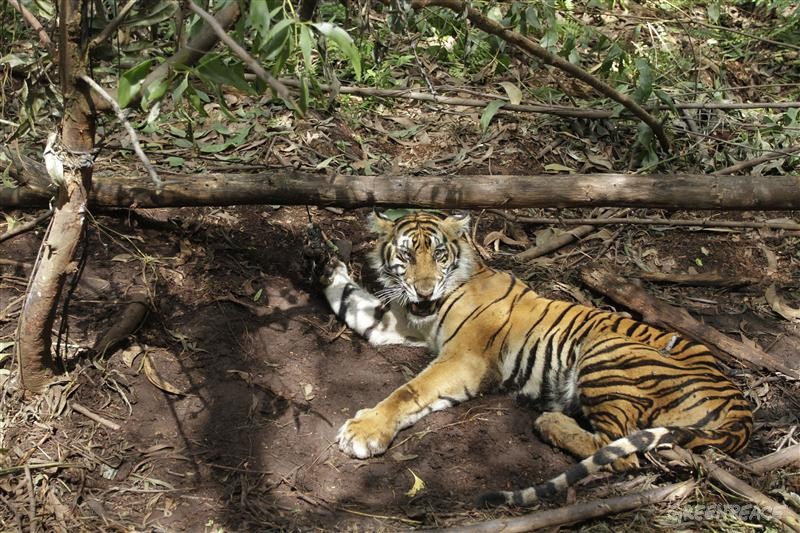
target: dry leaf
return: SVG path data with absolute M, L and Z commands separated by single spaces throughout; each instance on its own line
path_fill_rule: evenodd
M 773 282 L 765 292 L 765 297 L 771 308 L 777 313 L 789 321 L 800 321 L 800 309 L 793 308 L 789 306 L 778 296 L 775 284 Z
M 121 354 L 123 362 L 131 369 L 136 358 L 144 352 L 144 349 L 139 344 L 134 344 L 124 349 Z
M 146 354 L 143 361 L 143 369 L 146 376 L 151 383 L 160 389 L 171 394 L 182 395 L 185 394 L 176 387 L 165 380 L 160 376 L 151 359 L 150 354 Z
M 425 482 L 420 478 L 410 469 L 408 469 L 412 475 L 414 479 L 412 487 L 405 493 L 409 498 L 413 497 L 426 488 Z

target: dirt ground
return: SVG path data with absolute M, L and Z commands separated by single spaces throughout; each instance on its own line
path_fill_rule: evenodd
M 475 510 L 474 497 L 488 489 L 517 488 L 557 475 L 575 460 L 539 441 L 532 428 L 533 410 L 506 397 L 488 396 L 429 416 L 401 433 L 385 455 L 364 461 L 347 458 L 333 444 L 338 427 L 359 408 L 373 405 L 429 362 L 425 350 L 395 347 L 373 348 L 337 324 L 306 271 L 301 250 L 309 216 L 330 234 L 353 242 L 353 266 L 358 271 L 372 242 L 363 211 L 336 214 L 323 209 L 244 207 L 161 210 L 100 216 L 90 224 L 87 265 L 69 310 L 68 348 L 70 373 L 40 399 L 21 399 L 13 373 L 4 385 L 5 439 L 3 466 L 49 461 L 74 467 L 36 467 L 0 479 L 5 504 L 1 515 L 7 528 L 33 520 L 46 529 L 182 531 L 309 530 L 372 531 L 465 524 L 510 512 Z M 576 295 L 608 305 L 579 285 L 578 269 L 600 260 L 628 270 L 650 266 L 676 271 L 714 271 L 728 277 L 764 279 L 771 252 L 785 286 L 800 280 L 796 258 L 784 234 L 750 229 L 727 233 L 680 230 L 657 231 L 629 228 L 613 229 L 526 268 L 514 267 L 543 294 L 572 300 Z M 768 311 L 760 284 L 734 289 L 647 287 L 665 299 L 684 306 L 741 340 L 757 341 L 771 352 L 798 359 L 798 330 Z M 759 409 L 750 455 L 769 453 L 780 438 L 790 442 L 798 421 L 797 384 L 742 368 L 730 369 Z M 118 319 L 127 292 L 150 286 L 153 309 L 129 342 L 106 358 L 81 358 L 78 354 Z M 16 309 L 41 235 L 30 233 L 0 245 L 2 281 L 0 292 L 7 317 Z M 664 473 L 645 464 L 638 472 L 601 478 L 577 489 L 578 495 L 602 496 L 692 475 L 688 472 Z M 492 231 L 532 233 L 533 228 L 510 227 L 497 215 L 475 213 L 478 243 Z M 653 518 L 631 512 L 614 518 L 604 527 L 636 529 Z M 116 431 L 75 411 L 75 402 L 121 427 Z M 507 249 L 492 254 L 491 263 L 502 267 L 514 264 Z M 671 529 L 678 525 L 667 511 L 656 517 L 656 528 Z M 12 335 L 15 321 L 5 317 L 0 325 L 2 339 Z M 32 488 L 36 503 L 20 508 L 13 496 L 30 494 Z M 408 495 L 416 476 L 426 484 L 415 496 Z

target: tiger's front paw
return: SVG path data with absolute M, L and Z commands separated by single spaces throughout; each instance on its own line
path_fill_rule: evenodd
M 355 417 L 348 420 L 340 429 L 337 436 L 337 440 L 340 448 L 343 452 L 353 457 L 364 459 L 385 452 L 396 433 L 393 425 L 375 409 L 362 409 L 356 413 Z

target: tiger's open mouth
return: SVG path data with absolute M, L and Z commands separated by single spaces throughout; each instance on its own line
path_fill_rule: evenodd
M 439 300 L 426 300 L 428 301 L 413 302 L 409 303 L 408 308 L 411 314 L 422 317 L 426 317 L 431 315 L 437 312 L 439 305 Z

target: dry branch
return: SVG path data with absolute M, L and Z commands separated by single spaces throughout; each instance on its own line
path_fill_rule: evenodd
M 385 89 L 369 87 L 349 86 L 342 86 L 335 89 L 339 94 L 350 94 L 360 96 L 409 99 L 440 104 L 484 108 L 490 103 L 492 99 L 480 99 L 445 96 L 409 89 Z M 614 117 L 614 112 L 597 109 L 583 109 L 575 107 L 528 104 L 513 104 L 509 102 L 504 104 L 500 111 L 510 111 L 549 114 L 559 116 L 575 117 L 591 119 L 604 119 Z M 289 87 L 300 88 L 300 82 L 296 80 L 281 78 L 280 82 Z M 320 84 L 316 87 L 323 91 L 330 92 L 334 90 L 329 84 Z M 496 99 L 504 99 L 502 96 Z
M 780 229 L 795 231 L 800 231 L 800 224 L 791 222 L 771 220 L 759 221 L 740 221 L 705 219 L 680 219 L 621 217 L 599 218 L 565 218 L 517 216 L 501 210 L 490 210 L 490 211 L 514 222 L 529 224 L 574 225 L 582 225 L 586 224 L 595 225 L 654 225 L 684 227 L 722 228 L 757 228 Z
M 551 239 L 546 243 L 539 246 L 535 246 L 515 255 L 514 258 L 519 261 L 525 261 L 534 259 L 543 256 L 581 239 L 595 231 L 595 227 L 591 222 L 592 219 L 587 219 L 590 221 L 585 225 L 579 226 L 556 237 Z M 619 214 L 619 210 L 603 210 L 600 214 L 599 218 L 615 214 Z
M 39 224 L 52 216 L 52 210 L 47 210 L 33 220 L 20 226 L 6 232 L 0 235 L 0 242 L 3 242 L 24 233 L 33 229 Z
M 397 206 L 458 209 L 500 207 L 505 208 L 541 207 L 647 207 L 667 209 L 762 210 L 788 210 L 800 208 L 800 176 L 772 176 L 768 177 L 689 175 L 651 176 L 616 174 L 579 174 L 518 176 L 488 175 L 413 176 L 393 175 L 365 176 L 312 174 L 293 170 L 282 170 L 248 174 L 223 174 L 173 175 L 165 178 L 163 190 L 157 191 L 143 178 L 120 176 L 95 176 L 90 203 L 96 206 L 153 208 L 158 207 L 243 205 L 262 204 L 335 206 L 348 208 L 382 206 Z M 0 207 L 34 207 L 47 205 L 49 197 L 38 190 L 0 188 Z
M 566 506 L 561 508 L 539 511 L 518 517 L 497 519 L 473 525 L 461 526 L 446 529 L 434 530 L 438 533 L 453 533 L 457 532 L 474 533 L 507 533 L 526 532 L 539 529 L 569 524 L 631 510 L 647 505 L 667 502 L 684 498 L 692 494 L 697 484 L 693 481 L 686 481 L 633 494 L 604 499 Z
M 478 10 L 459 0 L 413 0 L 411 4 L 415 10 L 427 7 L 445 7 L 459 14 L 465 14 L 471 23 L 486 33 L 494 35 L 515 46 L 546 64 L 556 67 L 593 88 L 603 95 L 612 99 L 627 108 L 630 112 L 648 125 L 655 134 L 664 150 L 668 151 L 670 146 L 661 123 L 641 106 L 628 96 L 618 92 L 614 88 L 563 58 L 545 49 L 527 37 L 517 32 L 510 30 L 484 15 Z M 386 4 L 389 0 L 383 0 Z
M 693 464 L 702 467 L 710 477 L 751 502 L 760 508 L 766 516 L 776 519 L 794 531 L 800 531 L 800 516 L 787 507 L 773 500 L 740 479 L 731 474 L 712 462 L 706 460 L 699 456 L 679 447 L 674 447 L 673 449 L 663 450 L 660 453 L 669 459 L 679 461 L 689 465 Z
M 756 473 L 760 474 L 784 467 L 791 464 L 795 464 L 800 466 L 800 444 L 797 444 L 748 462 L 746 466 Z
M 594 269 L 583 271 L 581 275 L 584 282 L 591 288 L 608 296 L 615 301 L 641 314 L 644 321 L 685 335 L 711 348 L 718 356 L 736 363 L 743 363 L 756 368 L 763 367 L 780 372 L 792 378 L 800 378 L 800 369 L 789 365 L 784 361 L 755 347 L 749 347 L 728 337 L 710 326 L 702 323 L 690 316 L 687 311 L 657 300 L 645 292 L 641 287 L 627 282 L 618 276 L 606 270 Z
M 70 405 L 73 410 L 102 425 L 105 426 L 114 431 L 118 431 L 122 428 L 117 424 L 95 413 L 77 402 L 71 402 Z
M 754 278 L 740 277 L 724 277 L 717 273 L 700 273 L 696 274 L 682 273 L 648 272 L 635 272 L 632 276 L 646 281 L 660 283 L 672 283 L 682 285 L 700 286 L 721 287 L 739 287 L 758 283 L 760 280 Z

